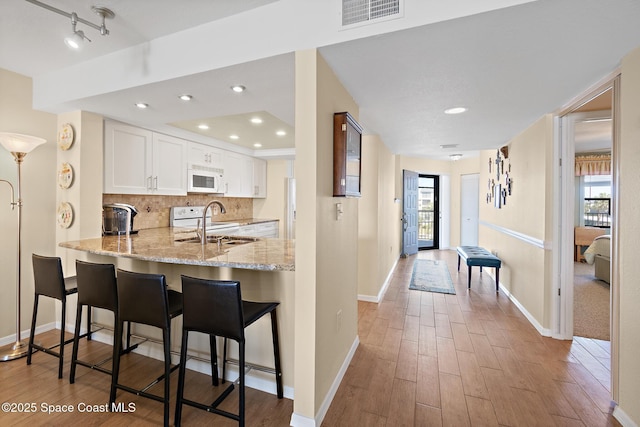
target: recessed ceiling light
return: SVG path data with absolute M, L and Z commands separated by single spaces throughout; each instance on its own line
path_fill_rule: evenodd
M 440 145 L 440 148 L 443 149 L 455 148 L 459 145 L 457 144 L 443 144 L 445 145 Z
M 456 161 L 462 158 L 463 155 L 461 154 L 451 154 L 449 156 L 452 161 Z
M 250 119 L 251 123 L 255 124 L 259 124 L 263 123 L 263 120 L 259 117 L 254 117 Z
M 465 107 L 454 107 L 447 109 L 443 112 L 446 114 L 460 114 L 466 112 L 468 109 Z
M 233 134 L 229 136 L 229 138 L 235 140 L 239 139 L 239 136 L 235 134 Z
M 283 130 L 278 130 L 276 133 L 277 136 L 285 136 L 286 134 L 287 133 Z
M 230 88 L 235 92 L 240 93 L 246 90 L 245 86 L 239 85 L 235 85 Z
M 148 108 L 148 104 L 139 102 L 140 103 L 136 103 L 135 106 L 140 109 L 144 109 Z
M 201 124 L 197 126 L 199 127 L 198 128 L 202 130 L 208 130 L 209 128 L 210 127 L 206 124 Z
M 263 147 L 262 146 L 262 144 L 260 143 L 254 143 L 253 146 L 257 148 Z
M 183 94 L 179 96 L 180 99 L 184 101 L 190 101 L 193 97 L 191 95 L 187 94 Z

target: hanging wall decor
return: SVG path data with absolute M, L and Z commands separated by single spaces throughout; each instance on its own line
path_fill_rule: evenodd
M 504 146 L 497 150 L 495 159 L 489 158 L 488 167 L 489 175 L 487 192 L 486 197 L 487 204 L 493 203 L 494 207 L 499 209 L 506 205 L 507 199 L 512 193 L 512 182 L 511 166 L 509 158 L 509 146 Z
M 74 141 L 74 130 L 71 124 L 67 123 L 62 125 L 62 127 L 58 134 L 58 145 L 60 149 L 64 151 L 68 150 L 72 145 Z

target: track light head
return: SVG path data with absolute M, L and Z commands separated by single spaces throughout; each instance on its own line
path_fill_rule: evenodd
M 79 17 L 75 11 L 70 13 L 46 4 L 38 0 L 25 0 L 28 2 L 53 12 L 71 19 L 72 29 L 72 35 L 65 38 L 65 43 L 70 47 L 74 49 L 79 49 L 84 40 L 91 41 L 81 30 L 76 30 L 76 25 L 79 23 L 98 30 L 102 36 L 109 35 L 109 30 L 106 28 L 105 19 L 112 19 L 115 17 L 115 13 L 106 7 L 96 6 L 91 7 L 92 11 L 100 17 L 101 21 L 100 26 Z
M 82 45 L 84 40 L 91 42 L 89 38 L 85 36 L 84 32 L 82 30 L 78 30 L 73 32 L 73 34 L 69 36 L 64 39 L 66 45 L 73 49 L 79 49 Z

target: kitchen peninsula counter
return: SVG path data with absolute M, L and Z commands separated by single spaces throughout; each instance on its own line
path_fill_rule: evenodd
M 280 338 L 281 363 L 285 397 L 293 399 L 294 367 L 295 284 L 294 240 L 263 238 L 252 239 L 246 236 L 228 236 L 238 240 L 238 244 L 224 244 L 219 251 L 217 243 L 208 243 L 203 247 L 197 240 L 195 230 L 175 227 L 142 229 L 136 234 L 84 239 L 59 243 L 60 249 L 59 254 L 63 258 L 65 273 L 74 274 L 76 259 L 99 263 L 113 263 L 118 269 L 143 273 L 164 274 L 169 288 L 181 291 L 181 275 L 214 280 L 235 280 L 241 283 L 243 299 L 253 301 L 276 301 L 280 303 L 278 307 L 278 327 Z M 247 361 L 262 366 L 273 366 L 273 352 L 270 321 L 265 318 L 258 321 L 245 331 L 247 339 Z M 247 386 L 276 394 L 274 375 L 253 369 L 247 376 Z M 209 340 L 192 340 L 189 346 L 190 354 L 205 359 L 209 358 Z M 163 361 L 163 348 L 155 343 L 147 343 L 134 351 Z M 113 325 L 113 314 L 102 310 L 94 310 L 92 317 L 94 322 L 105 325 Z M 158 329 L 135 323 L 134 332 L 141 336 L 161 338 Z M 172 351 L 180 351 L 181 322 L 172 322 Z M 210 374 L 210 363 L 191 359 L 186 368 Z M 97 332 L 96 340 L 109 343 L 112 335 Z M 230 364 L 227 375 L 228 379 L 234 379 L 237 375 L 237 368 Z M 237 358 L 237 347 L 229 346 L 230 357 Z M 67 323 L 67 328 L 73 331 L 73 323 Z M 68 310 L 74 313 L 73 301 Z M 212 232 L 207 235 L 220 235 Z
M 216 243 L 209 243 L 204 246 L 197 242 L 187 241 L 196 237 L 195 233 L 187 232 L 183 229 L 170 227 L 139 230 L 138 234 L 103 237 L 64 242 L 60 243 L 60 247 L 101 255 L 128 258 L 144 261 L 175 264 L 217 267 L 227 267 L 239 269 L 271 271 L 295 271 L 294 254 L 294 240 L 262 238 L 250 242 L 236 245 L 230 244 L 222 245 L 220 249 Z

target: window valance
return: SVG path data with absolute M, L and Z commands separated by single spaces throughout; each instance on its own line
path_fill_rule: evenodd
M 611 154 L 604 154 L 602 155 L 595 155 L 575 156 L 575 176 L 596 175 L 611 175 Z

